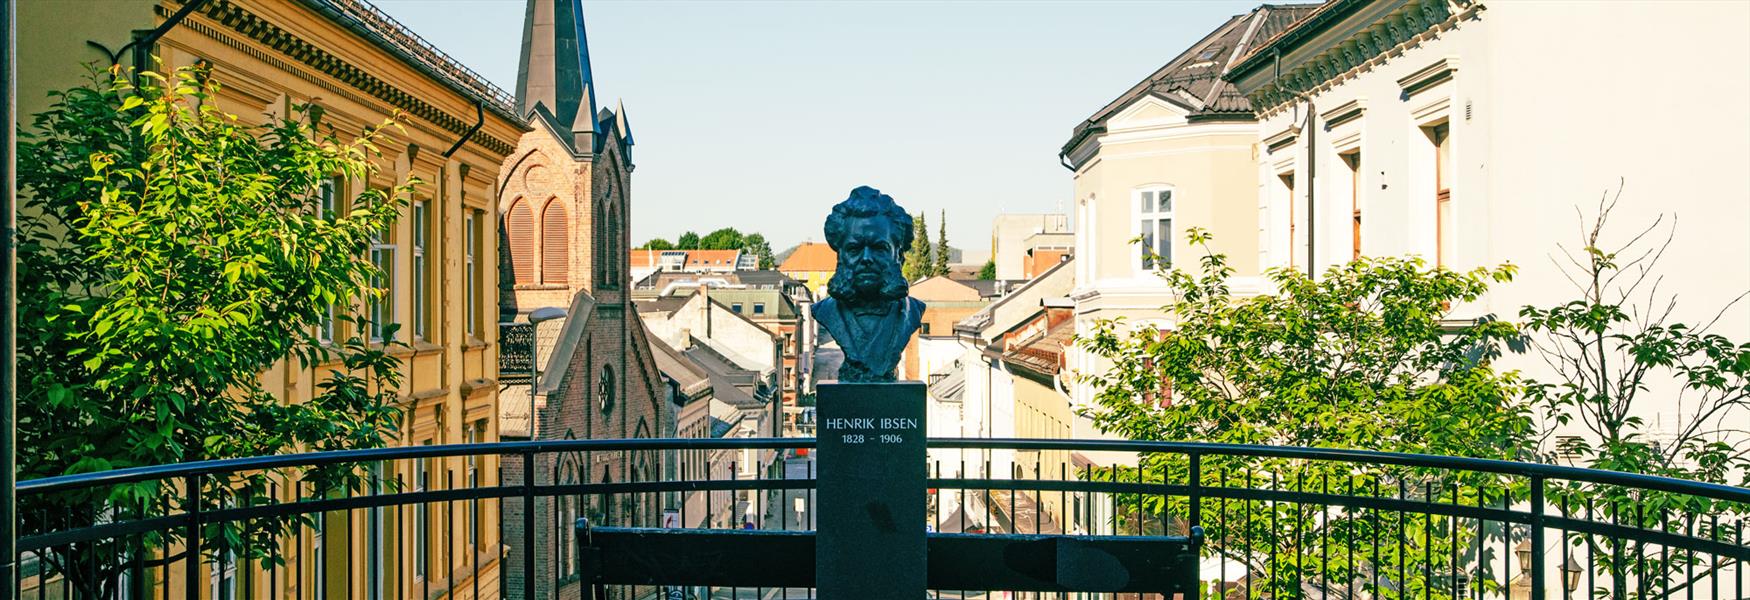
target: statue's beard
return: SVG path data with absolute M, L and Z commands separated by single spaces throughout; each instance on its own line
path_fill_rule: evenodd
M 908 291 L 908 282 L 903 276 L 899 263 L 890 261 L 875 261 L 874 266 L 853 267 L 848 265 L 836 271 L 829 281 L 827 286 L 829 295 L 839 301 L 847 303 L 861 303 L 898 300 L 904 298 Z M 856 275 L 869 270 L 876 270 L 880 281 L 874 290 L 862 290 Z

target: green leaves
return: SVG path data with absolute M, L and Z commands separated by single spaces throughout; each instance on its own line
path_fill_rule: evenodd
M 376 270 L 364 254 L 373 233 L 392 226 L 413 183 L 360 195 L 346 214 L 324 218 L 312 190 L 334 177 L 371 180 L 374 130 L 350 142 L 317 133 L 297 118 L 263 126 L 248 125 L 218 110 L 210 98 L 216 86 L 191 68 L 167 74 L 141 73 L 137 87 L 125 76 L 94 75 L 90 86 L 67 91 L 20 136 L 19 183 L 27 202 L 20 230 L 19 274 L 20 477 L 25 479 L 109 468 L 291 452 L 380 446 L 395 434 L 400 364 L 383 349 L 358 339 L 338 340 L 330 351 L 315 337 L 330 304 L 345 306 L 366 293 Z M 282 360 L 288 369 L 311 369 L 317 391 L 310 401 L 287 403 L 264 389 L 261 373 Z M 139 485 L 103 497 L 54 499 L 70 518 L 96 520 L 123 501 L 146 498 Z M 264 481 L 211 481 L 205 495 L 211 507 L 267 490 Z M 289 523 L 268 519 L 218 539 L 240 539 Z M 368 324 L 355 322 L 348 335 L 368 331 Z

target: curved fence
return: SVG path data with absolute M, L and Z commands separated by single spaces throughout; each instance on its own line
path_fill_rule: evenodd
M 812 439 L 655 439 L 562 441 L 411 447 L 238 459 L 119 470 L 22 482 L 19 492 L 21 598 L 812 598 L 808 536 L 706 536 L 721 560 L 708 564 L 663 550 L 657 530 L 805 532 L 833 524 L 816 522 Z M 1004 568 L 1038 577 L 997 589 L 935 589 L 938 598 L 1154 598 L 1165 594 L 1225 598 L 1744 598 L 1750 548 L 1744 537 L 1750 489 L 1562 466 L 1346 450 L 1117 441 L 934 439 L 929 442 L 927 529 L 944 541 L 1072 539 L 1090 547 L 1134 538 L 1194 539 L 1195 580 L 1182 590 L 1145 594 L 1077 573 L 1085 568 L 1062 553 L 1040 565 L 1013 557 Z M 931 581 L 967 586 L 978 578 L 935 573 L 985 570 L 931 551 Z M 634 583 L 602 574 L 605 566 L 632 564 L 645 574 Z

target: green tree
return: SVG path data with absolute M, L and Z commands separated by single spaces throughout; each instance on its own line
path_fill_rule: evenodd
M 663 238 L 653 238 L 644 245 L 642 249 L 651 250 L 669 250 L 677 248 L 675 244 Z
M 944 276 L 949 273 L 949 259 L 951 252 L 946 236 L 945 208 L 941 213 L 938 225 L 939 229 L 935 249 L 933 275 Z
M 775 268 L 776 262 L 771 246 L 763 234 L 755 233 L 746 236 L 743 241 L 743 250 L 759 258 L 759 269 L 769 270 Z
M 382 446 L 396 431 L 399 364 L 384 349 L 356 336 L 324 340 L 329 308 L 378 294 L 367 250 L 375 235 L 393 225 L 412 184 L 358 194 L 348 210 L 324 211 L 321 186 L 332 178 L 367 179 L 374 170 L 376 127 L 348 143 L 314 132 L 315 112 L 298 109 L 294 119 L 255 128 L 219 111 L 212 100 L 216 85 L 194 69 L 180 69 L 168 75 L 140 72 L 137 87 L 125 73 L 57 94 L 55 102 L 20 139 L 18 182 L 29 206 L 19 230 L 19 477 L 23 479 L 198 460 Z M 160 564 L 181 559 L 176 528 L 127 540 L 71 544 L 45 556 L 84 597 L 110 597 L 136 541 Z M 56 526 L 91 525 L 116 516 L 190 511 L 174 482 L 148 481 L 77 495 L 37 499 L 19 514 L 57 514 Z M 270 501 L 270 485 L 293 485 L 305 495 L 359 486 L 359 470 L 337 466 L 313 471 L 244 473 L 201 481 L 203 509 Z M 207 559 L 227 552 L 272 564 L 275 538 L 297 526 L 297 518 L 258 518 L 247 523 L 209 524 L 203 534 Z M 282 359 L 295 369 L 333 362 L 309 402 L 283 403 L 263 387 L 259 374 Z M 348 333 L 370 330 L 358 320 Z
M 977 277 L 980 280 L 992 280 L 996 279 L 995 266 L 994 259 L 987 261 L 978 272 Z
M 1131 439 L 1347 448 L 1520 460 L 1533 456 L 1535 436 L 1521 378 L 1491 368 L 1491 361 L 1518 332 L 1508 323 L 1489 319 L 1453 331 L 1443 319 L 1448 306 L 1478 299 L 1491 284 L 1511 280 L 1512 265 L 1461 273 L 1426 268 L 1420 259 L 1368 258 L 1332 267 L 1316 279 L 1289 268 L 1268 272 L 1278 292 L 1269 296 L 1235 297 L 1227 285 L 1233 274 L 1225 256 L 1208 251 L 1209 235 L 1193 228 L 1190 243 L 1205 250 L 1199 274 L 1157 269 L 1174 299 L 1163 311 L 1175 327 L 1163 329 L 1104 319 L 1077 343 L 1112 366 L 1105 373 L 1081 375 L 1097 389 L 1095 408 L 1088 412 L 1098 427 Z M 1309 581 L 1379 581 L 1368 573 L 1376 565 L 1433 556 L 1432 572 L 1445 572 L 1454 548 L 1463 549 L 1480 534 L 1499 534 L 1446 518 L 1412 514 L 1385 526 L 1370 510 L 1348 509 L 1330 512 L 1311 504 L 1232 501 L 1200 503 L 1212 551 L 1247 564 L 1259 575 L 1255 595 L 1316 594 L 1302 585 Z M 1334 462 L 1206 456 L 1198 471 L 1204 485 L 1235 485 L 1229 476 L 1283 487 L 1354 494 L 1400 485 L 1446 501 L 1502 503 L 1501 493 L 1522 494 L 1524 486 L 1480 474 L 1454 480 L 1412 470 Z M 1190 509 L 1186 497 L 1146 496 L 1127 500 L 1137 508 L 1120 515 L 1137 524 L 1184 522 Z M 1153 454 L 1144 456 L 1138 468 L 1104 475 L 1139 481 L 1186 481 L 1192 471 L 1184 455 Z M 1443 585 L 1416 568 L 1397 586 L 1404 597 L 1418 597 Z M 1477 584 L 1493 589 L 1501 582 L 1485 579 Z
M 686 231 L 675 242 L 676 248 L 687 250 L 702 249 L 700 243 L 700 236 L 696 233 L 692 231 Z
M 933 268 L 933 263 L 927 225 L 924 214 L 920 212 L 914 219 L 914 237 L 911 247 L 903 256 L 902 271 L 903 276 L 909 281 L 916 281 L 922 278 L 930 276 Z
M 1675 225 L 1665 226 L 1662 217 L 1631 236 L 1621 248 L 1604 248 L 1608 217 L 1620 197 L 1620 191 L 1600 203 L 1578 251 L 1568 251 L 1558 263 L 1575 287 L 1577 299 L 1550 307 L 1526 307 L 1519 312 L 1536 353 L 1551 367 L 1555 376 L 1532 387 L 1532 395 L 1547 413 L 1546 438 L 1559 433 L 1575 434 L 1548 448 L 1586 467 L 1750 487 L 1750 448 L 1732 443 L 1750 421 L 1750 344 L 1710 332 L 1711 323 L 1694 325 L 1671 321 L 1676 298 L 1660 293 L 1657 263 L 1675 235 Z M 1694 515 L 1750 514 L 1750 507 L 1663 492 L 1571 483 L 1550 491 L 1552 498 L 1572 506 L 1596 505 L 1650 530 L 1692 531 L 1698 537 L 1721 539 L 1735 535 L 1715 519 L 1694 519 Z M 1621 538 L 1582 537 L 1600 572 L 1645 573 L 1675 590 L 1700 583 L 1710 572 L 1705 557 L 1679 553 L 1654 555 L 1633 550 Z M 1614 577 L 1615 589 L 1596 591 L 1626 598 L 1628 577 Z M 1661 413 L 1666 427 L 1655 431 L 1641 415 Z M 1628 506 L 1657 508 L 1630 512 Z
M 721 228 L 706 235 L 699 241 L 700 249 L 711 250 L 736 250 L 744 247 L 744 235 L 734 228 Z

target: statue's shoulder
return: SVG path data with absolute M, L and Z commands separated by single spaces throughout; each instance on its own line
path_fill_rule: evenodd
M 905 320 L 909 324 L 914 325 L 921 322 L 922 315 L 926 309 L 926 304 L 922 301 L 913 297 L 907 296 L 905 300 L 907 308 L 905 312 L 907 316 Z
M 815 320 L 829 327 L 836 327 L 842 320 L 840 311 L 837 306 L 838 302 L 833 298 L 828 298 L 816 302 L 811 310 Z

